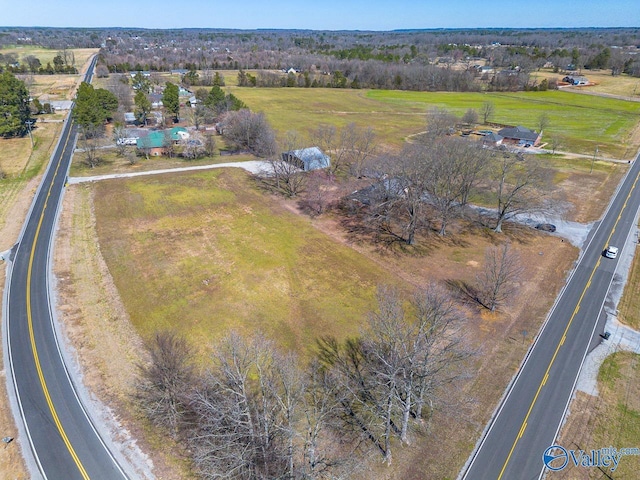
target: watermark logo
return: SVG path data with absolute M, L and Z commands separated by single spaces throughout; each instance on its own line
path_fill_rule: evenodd
M 546 449 L 543 455 L 543 460 L 546 467 L 550 470 L 554 471 L 558 471 L 564 469 L 568 463 L 569 459 L 569 455 L 566 449 L 565 450 L 562 446 L 554 445 Z
M 577 466 L 586 467 L 609 468 L 610 472 L 615 472 L 622 457 L 632 455 L 640 456 L 640 448 L 627 448 L 617 449 L 612 446 L 588 451 L 582 450 L 568 450 L 561 446 L 557 445 L 552 445 L 545 450 L 543 454 L 543 461 L 545 465 L 549 470 L 556 471 L 562 470 L 570 464 Z

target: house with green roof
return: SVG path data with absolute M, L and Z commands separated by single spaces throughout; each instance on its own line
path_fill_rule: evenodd
M 169 142 L 176 144 L 181 140 L 185 140 L 189 138 L 189 134 L 186 128 L 182 127 L 175 127 L 169 130 L 160 130 L 152 131 L 146 136 L 138 138 L 136 142 L 137 149 L 144 151 L 146 155 L 153 156 L 160 156 L 164 154 Z

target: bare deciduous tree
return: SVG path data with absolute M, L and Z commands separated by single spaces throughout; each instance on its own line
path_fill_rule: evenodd
M 477 177 L 486 164 L 488 156 L 487 151 L 481 148 L 478 144 L 455 138 L 446 138 L 427 146 L 424 153 L 426 161 L 426 183 L 429 203 L 434 206 L 440 221 L 439 235 L 445 235 L 447 227 L 451 219 L 458 214 L 460 207 L 466 204 L 469 193 L 475 184 Z
M 229 112 L 224 116 L 224 136 L 230 142 L 239 150 L 244 150 L 249 151 L 260 157 L 267 158 L 276 155 L 277 151 L 277 147 L 275 139 L 275 135 L 268 123 L 265 116 L 261 113 L 253 113 L 246 109 Z
M 340 138 L 341 147 L 346 153 L 346 161 L 351 175 L 357 178 L 362 178 L 370 159 L 374 157 L 377 147 L 375 134 L 371 128 L 360 128 L 352 123 L 344 127 L 341 133 Z
M 194 371 L 192 365 L 193 353 L 185 339 L 172 332 L 158 332 L 147 348 L 149 362 L 138 365 L 139 373 L 135 394 L 139 406 L 148 418 L 156 425 L 166 428 L 173 436 L 177 436 L 181 421 L 187 409 L 188 397 L 188 392 L 192 385 Z
M 189 138 L 184 139 L 179 142 L 183 148 L 182 152 L 182 156 L 190 160 L 194 160 L 205 156 L 207 152 L 205 140 L 203 136 L 200 132 L 195 131 L 190 134 Z
M 84 154 L 85 162 L 90 168 L 94 168 L 99 165 L 102 160 L 99 154 L 100 153 L 98 141 L 102 134 L 102 129 L 91 125 L 88 125 L 81 127 L 81 135 L 80 146 Z
M 268 160 L 269 168 L 266 176 L 262 176 L 262 181 L 272 190 L 289 197 L 294 197 L 301 193 L 305 189 L 308 179 L 307 174 L 301 170 L 295 162 L 286 161 L 279 156 L 273 155 Z M 288 152 L 300 149 L 302 145 L 303 140 L 296 131 L 288 131 L 282 141 L 282 151 Z
M 305 188 L 305 194 L 299 203 L 302 210 L 315 217 L 324 214 L 329 204 L 329 190 L 333 182 L 333 176 L 323 171 L 316 171 L 314 172 L 309 172 Z
M 204 145 L 207 156 L 213 157 L 217 152 L 217 148 L 215 136 L 211 134 L 208 134 L 204 136 Z
M 435 139 L 454 132 L 458 120 L 456 116 L 451 113 L 447 109 L 435 107 L 436 108 L 430 108 L 427 114 L 427 124 L 425 138 L 428 141 L 432 141 Z
M 480 110 L 480 116 L 481 114 L 483 120 L 483 124 L 487 124 L 488 122 L 493 116 L 495 112 L 495 105 L 491 102 L 484 102 L 481 107 Z
M 294 415 L 304 385 L 300 380 L 293 359 L 276 357 L 274 346 L 262 337 L 256 337 L 251 341 L 246 341 L 233 333 L 217 346 L 214 367 L 205 379 L 204 385 L 193 394 L 192 406 L 198 418 L 198 429 L 191 433 L 190 444 L 193 451 L 196 469 L 205 478 L 293 478 L 292 466 L 294 453 L 292 443 Z
M 124 156 L 127 150 L 127 146 L 125 142 L 126 134 L 126 128 L 122 125 L 115 125 L 113 129 L 113 139 L 116 145 L 116 149 L 118 156 Z
M 358 178 L 362 178 L 367 163 L 375 154 L 376 147 L 375 134 L 371 128 L 360 128 L 352 122 L 339 130 L 333 125 L 322 125 L 311 132 L 311 142 L 331 157 L 330 173 L 346 172 Z
M 346 392 L 339 405 L 344 429 L 357 432 L 390 463 L 392 456 L 392 438 L 396 437 L 409 444 L 410 425 L 413 418 L 419 423 L 423 419 L 425 403 L 434 409 L 441 398 L 441 387 L 456 381 L 460 376 L 464 362 L 470 354 L 460 330 L 461 313 L 455 308 L 450 298 L 439 288 L 431 286 L 415 297 L 410 307 L 405 308 L 397 292 L 389 288 L 378 289 L 378 309 L 370 315 L 367 327 L 358 340 L 351 340 L 342 345 L 328 337 L 319 342 L 321 362 L 335 374 L 334 380 L 343 387 L 336 391 Z
M 507 152 L 503 152 L 494 158 L 494 192 L 497 202 L 497 211 L 498 217 L 494 231 L 498 233 L 502 232 L 503 221 L 519 213 L 539 211 L 545 207 L 545 187 L 548 182 L 544 171 L 535 159 L 515 156 Z
M 508 243 L 504 243 L 502 246 L 488 249 L 485 256 L 485 264 L 482 273 L 478 275 L 477 279 L 478 291 L 478 301 L 486 308 L 492 311 L 502 305 L 515 293 L 518 280 L 523 270 L 519 257 L 516 253 L 512 252 Z
M 176 153 L 176 146 L 170 130 L 166 130 L 164 131 L 162 147 L 163 145 L 163 153 L 170 158 L 174 157 Z
M 478 112 L 474 109 L 471 108 L 467 110 L 462 118 L 463 123 L 465 123 L 471 126 L 472 126 L 478 123 L 479 117 Z
M 549 127 L 550 121 L 548 114 L 545 111 L 538 116 L 536 125 L 541 135 L 545 129 Z
M 561 148 L 562 146 L 562 142 L 559 136 L 552 136 L 549 141 L 552 150 L 552 154 L 555 154 L 557 150 Z

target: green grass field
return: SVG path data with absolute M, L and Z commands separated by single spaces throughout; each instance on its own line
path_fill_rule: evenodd
M 27 45 L 15 45 L 6 47 L 0 49 L 0 53 L 5 54 L 14 53 L 22 64 L 25 57 L 33 55 L 40 60 L 42 66 L 46 66 L 47 62 L 53 64 L 53 58 L 62 50 L 58 49 L 50 49 L 37 46 Z M 73 52 L 76 68 L 81 69 L 84 64 L 92 54 L 98 53 L 99 49 L 95 48 L 76 48 L 67 50 Z
M 253 110 L 264 112 L 275 129 L 281 133 L 294 129 L 303 134 L 324 123 L 340 126 L 353 122 L 361 126 L 371 126 L 383 144 L 401 146 L 407 136 L 425 130 L 427 109 L 434 107 L 446 108 L 461 117 L 468 108 L 479 109 L 485 101 L 495 104 L 495 113 L 491 120 L 500 123 L 525 126 L 535 130 L 538 117 L 545 112 L 550 122 L 543 139 L 555 136 L 560 138 L 563 150 L 592 154 L 598 145 L 600 155 L 619 158 L 636 151 L 637 141 L 631 141 L 631 132 L 640 120 L 640 103 L 557 91 L 506 93 L 477 93 L 415 92 L 380 90 L 354 90 L 279 88 L 275 89 L 227 87 Z
M 394 281 L 376 264 L 348 247 L 338 243 L 314 229 L 306 218 L 294 215 L 263 195 L 244 172 L 229 169 L 192 174 L 173 174 L 138 180 L 103 182 L 95 185 L 95 213 L 102 252 L 136 329 L 145 337 L 162 328 L 176 328 L 189 337 L 195 345 L 206 347 L 211 340 L 233 328 L 245 333 L 259 330 L 288 348 L 304 351 L 313 345 L 314 339 L 320 334 L 356 335 L 364 315 L 372 309 L 376 285 Z

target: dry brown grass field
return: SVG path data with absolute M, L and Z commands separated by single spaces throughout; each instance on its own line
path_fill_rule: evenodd
M 563 87 L 565 90 L 570 91 L 589 94 L 601 94 L 617 96 L 629 100 L 640 101 L 640 78 L 634 77 L 624 74 L 612 76 L 610 70 L 581 70 L 580 75 L 587 77 L 591 84 L 587 86 L 571 87 Z M 545 78 L 561 81 L 567 74 L 554 73 L 546 68 L 539 71 L 532 72 L 531 77 L 539 81 Z
M 332 333 L 341 337 L 355 334 L 366 312 L 371 309 L 375 284 L 392 282 L 408 292 L 429 282 L 456 279 L 473 280 L 483 259 L 485 249 L 504 238 L 482 229 L 456 232 L 449 240 L 425 237 L 411 250 L 382 249 L 347 237 L 333 216 L 312 220 L 298 213 L 294 203 L 262 194 L 244 172 L 233 170 L 165 175 L 154 178 L 110 181 L 81 188 L 87 204 L 79 208 L 81 212 L 96 211 L 96 237 L 88 236 L 86 225 L 72 236 L 70 258 L 83 258 L 74 249 L 84 250 L 90 245 L 100 244 L 100 251 L 137 335 L 147 339 L 155 329 L 173 327 L 188 335 L 204 354 L 213 340 L 231 327 L 242 331 L 262 329 L 285 346 L 304 352 L 319 333 Z M 436 420 L 429 438 L 417 440 L 419 447 L 398 450 L 392 467 L 368 472 L 378 478 L 453 478 L 465 460 L 494 403 L 516 369 L 532 337 L 523 338 L 521 331 L 536 332 L 577 254 L 576 249 L 554 237 L 513 228 L 507 234 L 527 265 L 537 265 L 526 273 L 516 302 L 498 314 L 487 314 L 473 308 L 466 329 L 481 352 L 472 368 L 478 375 L 458 392 L 484 406 L 454 417 L 448 411 Z M 120 318 L 101 301 L 106 311 L 98 315 L 76 315 L 79 339 L 99 338 L 105 318 Z M 119 381 L 108 381 L 108 350 L 83 340 L 83 350 L 104 358 L 94 364 L 103 366 L 95 376 L 105 380 L 112 397 L 121 396 L 131 386 Z M 81 290 L 76 287 L 65 300 L 68 305 L 83 304 Z M 163 464 L 180 467 L 179 459 L 172 459 L 164 448 Z M 128 351 L 136 351 L 127 342 L 135 341 L 133 336 L 119 339 Z M 64 275 L 71 286 L 80 280 Z M 436 459 L 448 451 L 447 463 Z M 609 177 L 599 171 L 598 178 L 605 180 Z M 135 411 L 127 413 L 134 419 Z

